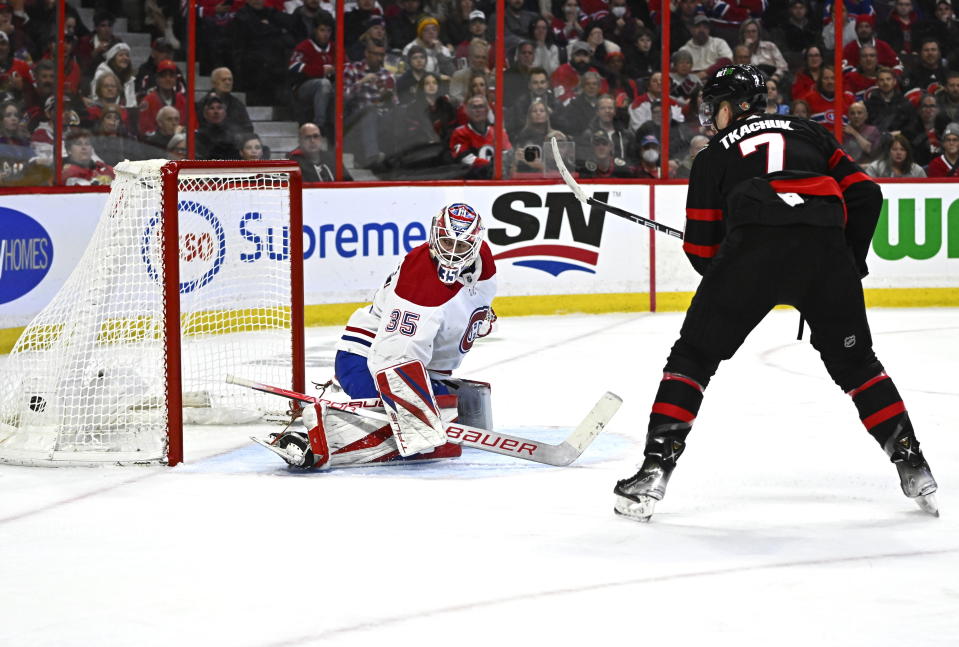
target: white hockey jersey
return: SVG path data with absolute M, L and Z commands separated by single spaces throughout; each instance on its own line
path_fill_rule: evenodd
M 367 356 L 369 369 L 374 374 L 383 369 L 413 359 L 421 361 L 428 371 L 447 375 L 458 367 L 478 336 L 491 311 L 491 303 L 496 291 L 495 264 L 489 247 L 484 241 L 473 273 L 461 276 L 454 285 L 445 285 L 439 279 L 426 242 L 411 250 L 375 294 L 372 305 L 355 310 L 335 349 Z

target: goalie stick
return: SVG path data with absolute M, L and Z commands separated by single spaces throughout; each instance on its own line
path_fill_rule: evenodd
M 447 424 L 446 433 L 450 442 L 481 450 L 554 466 L 567 466 L 577 459 L 603 429 L 622 404 L 622 398 L 607 391 L 571 434 L 561 443 L 554 445 L 493 431 L 453 423 Z M 239 377 L 228 375 L 225 382 L 309 404 L 322 403 L 358 416 L 385 422 L 389 421 L 388 416 L 344 403 L 314 397 L 278 387 L 259 383 Z
M 599 207 L 614 214 L 662 233 L 681 239 L 685 236 L 682 231 L 623 209 L 608 204 L 588 196 L 574 179 L 565 165 L 560 154 L 556 138 L 552 137 L 550 141 L 552 153 L 556 162 L 558 171 L 566 184 L 574 194 L 577 199 L 587 205 Z

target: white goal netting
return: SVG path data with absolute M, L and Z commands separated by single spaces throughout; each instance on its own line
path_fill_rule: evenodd
M 110 197 L 91 241 L 77 267 L 51 303 L 27 327 L 0 371 L 0 461 L 31 464 L 155 462 L 167 460 L 168 444 L 167 371 L 171 350 L 166 334 L 164 246 L 162 236 L 163 202 L 162 160 L 118 164 Z M 186 423 L 242 423 L 279 413 L 285 400 L 224 383 L 227 373 L 254 376 L 259 381 L 291 388 L 293 356 L 291 317 L 290 173 L 229 169 L 194 171 L 182 169 L 175 196 L 178 205 L 182 390 Z

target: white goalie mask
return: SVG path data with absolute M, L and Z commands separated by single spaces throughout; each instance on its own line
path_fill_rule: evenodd
M 437 261 L 438 278 L 445 284 L 453 284 L 463 270 L 473 264 L 478 257 L 483 239 L 484 230 L 479 214 L 471 207 L 463 203 L 455 203 L 443 208 L 433 219 L 429 237 L 429 246 L 432 257 Z

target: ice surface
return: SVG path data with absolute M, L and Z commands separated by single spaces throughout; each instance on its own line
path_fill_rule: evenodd
M 959 644 L 959 449 L 956 428 L 959 310 L 871 310 L 877 353 L 900 388 L 939 484 L 940 520 L 924 515 L 900 493 L 895 469 L 863 429 L 847 396 L 831 383 L 808 342 L 794 342 L 797 315 L 777 310 L 755 331 L 737 357 L 723 365 L 710 387 L 686 452 L 650 525 L 614 517 L 611 487 L 639 463 L 649 406 L 682 315 L 619 314 L 501 319 L 496 336 L 478 342 L 459 374 L 492 382 L 497 428 L 557 443 L 607 389 L 626 401 L 609 427 L 571 468 L 553 468 L 470 450 L 455 462 L 299 474 L 287 471 L 278 457 L 246 440 L 251 428 L 191 430 L 186 439 L 187 463 L 176 468 L 0 468 L 0 646 L 120 646 L 221 645 L 268 647 L 322 645 L 674 645 L 931 646 Z M 328 376 L 337 328 L 308 331 L 308 366 L 312 377 Z

